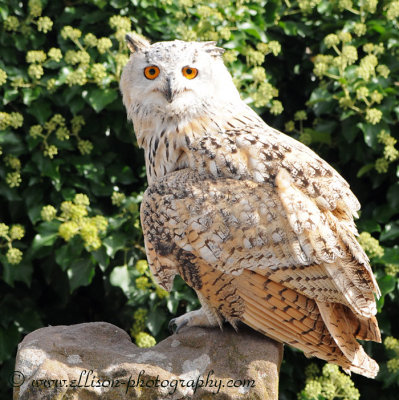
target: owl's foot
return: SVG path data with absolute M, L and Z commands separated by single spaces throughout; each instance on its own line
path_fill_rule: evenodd
M 198 310 L 192 311 L 185 314 L 179 317 L 171 319 L 168 326 L 169 330 L 177 334 L 184 326 L 190 327 L 194 326 L 207 327 L 221 326 L 221 321 L 216 317 L 212 315 L 207 315 L 202 307 Z

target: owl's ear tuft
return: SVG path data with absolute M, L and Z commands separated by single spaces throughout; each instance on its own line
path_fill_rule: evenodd
M 224 49 L 216 46 L 216 42 L 214 41 L 210 41 L 206 42 L 203 42 L 203 45 L 205 52 L 209 53 L 212 56 L 216 58 L 221 57 L 222 55 L 225 51 Z
M 132 53 L 144 50 L 150 46 L 150 42 L 142 36 L 135 33 L 131 33 L 133 34 L 126 34 L 125 37 L 126 42 L 129 49 L 131 53 Z

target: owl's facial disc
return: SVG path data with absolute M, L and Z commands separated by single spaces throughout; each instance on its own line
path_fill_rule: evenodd
M 125 67 L 121 79 L 121 87 L 124 98 L 124 102 L 132 119 L 136 115 L 146 115 L 179 118 L 193 118 L 220 107 L 226 103 L 230 104 L 234 103 L 241 104 L 241 99 L 229 73 L 224 65 L 221 57 L 222 51 L 212 42 L 185 42 L 181 41 L 161 42 L 152 44 L 137 42 L 135 38 L 131 44 L 128 38 L 128 44 L 132 52 L 129 62 Z

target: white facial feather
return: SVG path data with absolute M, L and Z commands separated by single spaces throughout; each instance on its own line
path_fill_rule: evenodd
M 224 65 L 217 48 L 208 42 L 185 42 L 176 40 L 171 42 L 161 42 L 142 47 L 133 53 L 123 72 L 120 83 L 124 103 L 128 112 L 129 118 L 134 120 L 134 115 L 138 108 L 147 113 L 180 118 L 185 117 L 192 118 L 204 112 L 204 108 L 218 106 L 226 102 L 241 101 L 237 90 L 234 85 L 230 74 Z M 150 66 L 155 66 L 159 68 L 159 75 L 153 80 L 147 79 L 144 74 L 144 69 Z M 187 79 L 182 72 L 183 68 L 187 66 L 198 70 L 198 75 L 193 79 Z M 174 96 L 170 103 L 164 93 L 169 82 Z

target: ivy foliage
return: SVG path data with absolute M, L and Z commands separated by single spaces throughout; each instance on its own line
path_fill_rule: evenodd
M 124 35 L 132 30 L 152 40 L 213 40 L 226 49 L 224 59 L 243 98 L 262 115 L 269 124 L 283 130 L 311 147 L 335 167 L 349 182 L 363 205 L 359 221 L 360 242 L 370 257 L 382 294 L 378 302 L 378 317 L 385 345 L 367 344 L 367 350 L 381 365 L 381 372 L 375 382 L 354 375 L 352 381 L 333 367 L 311 364 L 298 351 L 287 349 L 281 373 L 280 398 L 285 399 L 349 399 L 394 398 L 392 388 L 399 384 L 398 344 L 399 328 L 391 322 L 398 319 L 399 225 L 398 107 L 399 79 L 399 0 L 215 0 L 211 2 L 187 0 L 79 0 L 67 2 L 0 0 L 0 316 L 0 382 L 0 393 L 9 391 L 6 378 L 13 367 L 16 346 L 25 334 L 42 326 L 104 320 L 114 323 L 128 331 L 139 346 L 149 347 L 168 335 L 167 324 L 170 317 L 198 307 L 196 297 L 182 280 L 176 279 L 174 290 L 169 294 L 155 285 L 148 270 L 139 218 L 139 206 L 146 183 L 143 157 L 126 117 L 118 87 L 119 76 L 129 56 L 124 43 Z

